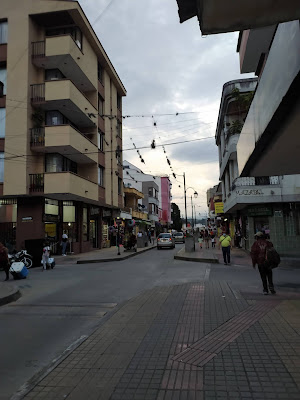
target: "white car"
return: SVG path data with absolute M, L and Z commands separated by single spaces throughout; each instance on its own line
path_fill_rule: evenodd
M 173 234 L 167 233 L 161 233 L 157 238 L 157 248 L 158 250 L 164 247 L 176 248 L 175 247 L 175 240 L 172 235 Z

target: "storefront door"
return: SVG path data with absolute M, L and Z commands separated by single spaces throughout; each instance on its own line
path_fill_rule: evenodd
M 261 217 L 254 217 L 254 233 L 261 232 L 265 233 L 268 236 L 266 237 L 270 237 L 269 219 L 266 215 L 266 217 Z
M 90 220 L 90 241 L 93 247 L 94 248 L 98 248 L 98 223 L 97 219 L 94 219 Z

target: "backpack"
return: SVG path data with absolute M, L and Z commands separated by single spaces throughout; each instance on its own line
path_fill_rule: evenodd
M 278 267 L 281 261 L 280 257 L 278 253 L 275 249 L 274 247 L 271 247 L 266 249 L 266 262 L 267 266 L 273 269 L 274 268 Z

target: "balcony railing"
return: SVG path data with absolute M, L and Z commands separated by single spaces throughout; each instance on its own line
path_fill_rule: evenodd
M 235 179 L 231 187 L 231 191 L 235 189 L 236 187 L 247 186 L 259 186 L 274 185 L 278 185 L 279 183 L 279 177 L 277 176 L 264 176 L 260 177 L 240 177 Z
M 31 102 L 44 102 L 45 100 L 45 84 L 43 83 L 41 84 L 35 84 L 31 85 Z
M 29 190 L 31 193 L 39 192 L 43 192 L 44 190 L 44 174 L 31 174 L 29 175 L 30 179 L 30 183 Z
M 45 41 L 39 41 L 35 42 L 32 42 L 32 58 L 43 57 L 45 57 Z
M 39 127 L 41 128 L 33 128 L 29 131 L 31 131 L 31 136 L 30 134 L 31 139 L 30 142 L 31 146 L 44 146 L 45 144 L 45 128 L 43 127 Z

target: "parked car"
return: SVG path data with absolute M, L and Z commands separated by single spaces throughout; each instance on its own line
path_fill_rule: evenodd
M 177 243 L 185 243 L 185 237 L 183 233 L 184 232 L 177 232 L 173 234 L 173 236 L 176 244 Z
M 157 249 L 162 249 L 160 248 L 166 247 L 175 248 L 175 240 L 170 233 L 161 233 L 157 238 Z

